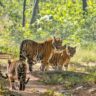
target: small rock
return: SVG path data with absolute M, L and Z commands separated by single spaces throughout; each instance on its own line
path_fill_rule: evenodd
M 76 91 L 77 91 L 83 88 L 83 86 L 80 86 L 75 89 L 73 90 Z
M 96 93 L 96 88 L 92 88 L 87 91 L 92 94 L 92 93 Z

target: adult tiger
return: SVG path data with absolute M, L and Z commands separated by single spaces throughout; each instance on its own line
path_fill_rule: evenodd
M 26 40 L 22 41 L 20 48 L 20 60 L 26 60 L 27 57 L 27 61 L 29 65 L 29 69 L 32 73 L 32 66 L 34 63 L 34 61 L 38 60 L 38 57 L 41 61 L 42 66 L 41 64 L 41 69 L 42 71 L 46 70 L 46 66 L 48 65 L 48 60 L 51 54 L 54 49 L 59 49 L 59 46 L 60 48 L 62 44 L 62 40 L 59 38 L 55 38 L 55 36 L 52 40 L 52 38 L 45 41 L 41 43 L 36 42 L 32 40 Z M 36 57 L 36 60 L 34 60 L 34 57 Z
M 49 59 L 49 66 L 50 64 L 53 68 L 59 70 L 57 69 L 62 70 L 63 66 L 67 69 L 66 70 L 68 69 L 68 65 L 70 61 L 71 57 L 73 57 L 76 52 L 76 47 L 66 46 L 66 44 L 64 47 L 63 45 L 61 49 L 63 50 L 59 51 L 61 50 L 57 51 L 59 50 L 56 51 L 55 49 Z

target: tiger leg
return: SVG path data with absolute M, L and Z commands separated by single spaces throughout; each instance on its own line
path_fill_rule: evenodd
M 12 89 L 16 90 L 15 85 L 15 81 L 13 77 L 9 77 L 10 87 L 11 91 Z
M 40 70 L 43 71 L 47 71 L 49 68 L 49 63 L 46 61 L 48 60 L 44 61 L 41 61 L 41 63 Z
M 71 59 L 67 59 L 65 62 L 64 67 L 65 67 L 65 71 L 68 71 L 68 67 L 70 60 Z
M 55 61 L 52 65 L 51 63 L 53 69 L 56 70 L 58 70 L 58 65 Z
M 32 71 L 33 67 L 32 69 L 33 64 L 34 64 L 32 60 L 28 59 L 28 61 L 27 61 L 29 65 L 29 71 L 32 72 Z
M 24 50 L 20 50 L 20 54 L 19 59 L 22 60 L 26 60 L 26 52 Z
M 25 90 L 26 85 L 29 81 L 30 78 L 27 78 L 27 80 L 20 80 L 20 85 L 19 90 Z
M 41 69 L 41 71 L 45 71 L 45 65 L 43 61 L 41 61 L 40 71 Z
M 48 62 L 45 67 L 45 71 L 48 71 L 49 67 L 49 66 Z
M 11 80 L 9 80 L 10 86 L 10 90 L 14 89 L 12 88 L 12 84 Z
M 11 81 L 12 83 L 12 89 L 16 90 L 15 83 L 15 81 Z
M 63 65 L 59 64 L 58 63 L 58 68 L 57 69 L 62 71 L 63 69 Z
M 68 69 L 68 64 L 66 64 L 65 66 L 64 64 L 65 70 L 66 72 Z
M 25 90 L 25 82 L 21 82 L 20 80 L 20 85 L 19 90 Z
M 44 71 L 45 67 L 45 65 L 43 64 L 41 64 L 40 69 L 42 71 Z
M 25 84 L 26 78 L 26 74 L 23 70 L 22 72 L 24 74 L 21 74 L 19 81 L 19 90 L 25 90 Z

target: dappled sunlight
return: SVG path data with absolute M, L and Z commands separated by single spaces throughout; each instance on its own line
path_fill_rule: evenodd
M 0 0 L 0 96 L 96 96 L 96 0 Z M 10 61 L 18 60 L 22 63 L 18 63 L 11 64 Z M 19 90 L 21 86 L 25 90 L 23 91 Z M 16 91 L 14 86 L 16 82 Z M 25 66 L 21 67 L 24 62 Z M 26 88 L 24 87 L 26 83 Z M 28 80 L 25 78 L 28 77 Z

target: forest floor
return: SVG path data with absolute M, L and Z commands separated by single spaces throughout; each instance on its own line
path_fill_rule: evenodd
M 6 95 L 0 95 L 0 96 L 96 96 L 96 76 L 95 78 L 95 82 L 92 77 L 91 80 L 92 78 L 92 82 L 91 83 L 89 82 L 90 80 L 86 83 L 87 82 L 82 82 L 82 78 L 88 75 L 88 72 L 82 72 L 82 69 L 80 72 L 80 66 L 78 67 L 74 65 L 77 69 L 78 70 L 72 71 L 61 71 L 63 72 L 59 71 L 50 70 L 47 72 L 42 72 L 39 70 L 40 64 L 36 64 L 35 66 L 34 64 L 33 70 L 34 70 L 30 76 L 30 80 L 26 86 L 26 90 L 25 91 L 13 90 L 8 90 L 7 94 L 3 93 Z M 5 73 L 6 73 L 6 66 L 7 62 L 6 60 L 2 62 L 0 62 L 2 71 Z M 1 84 L 6 86 L 5 87 L 5 88 L 9 89 L 9 84 L 8 80 L 5 80 L 1 79 L 1 81 L 5 81 Z M 65 84 L 65 83 L 68 79 L 70 82 Z M 95 65 L 96 68 L 96 63 L 91 63 L 94 65 Z M 62 81 L 62 78 L 60 76 L 63 76 L 64 77 Z M 79 82 L 77 82 L 78 80 L 78 75 L 79 77 Z M 59 80 L 58 81 L 59 76 L 61 79 Z M 72 69 L 71 67 L 71 70 L 75 69 L 74 68 Z M 10 95 L 8 95 L 8 94 L 12 94 Z M 73 65 L 71 66 L 73 67 Z M 53 78 L 54 77 L 56 78 Z M 64 83 L 61 83 L 62 82 Z

